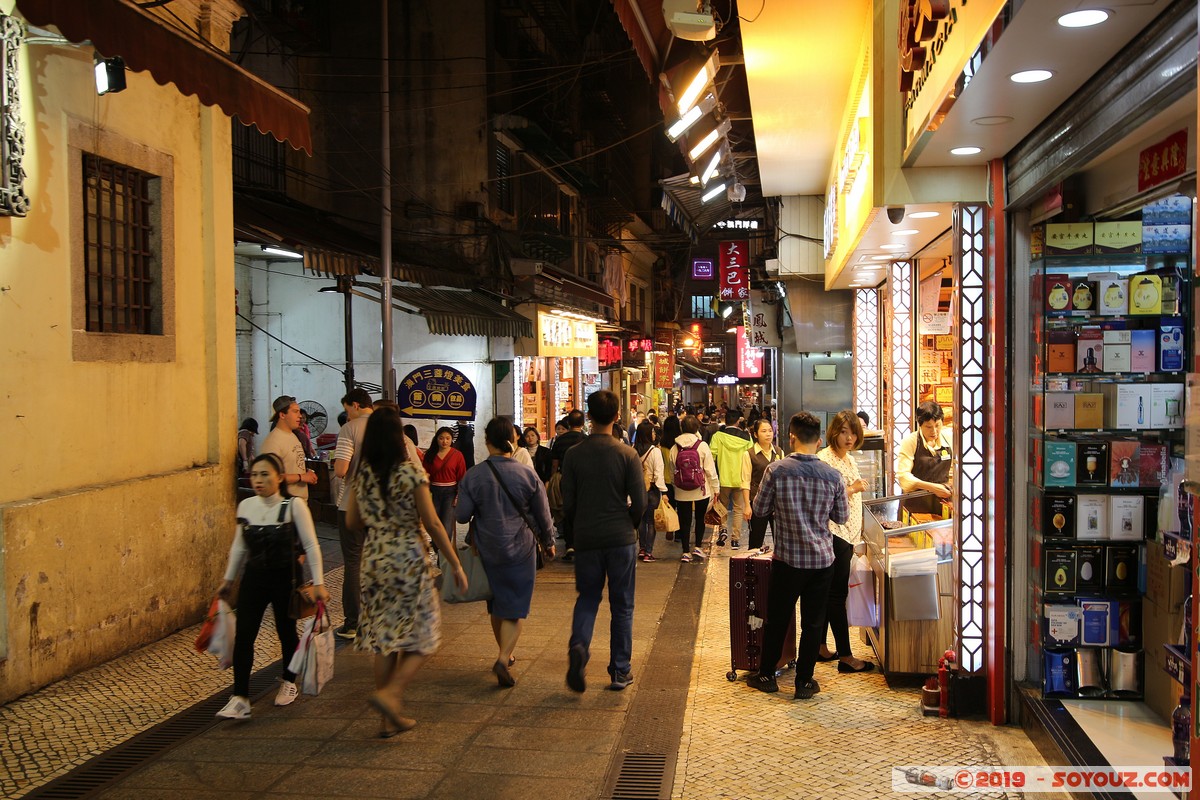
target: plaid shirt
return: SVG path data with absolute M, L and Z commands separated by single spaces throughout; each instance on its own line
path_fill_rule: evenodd
M 849 506 L 843 481 L 839 473 L 812 455 L 794 453 L 786 458 L 772 463 L 767 467 L 753 505 L 753 514 L 760 517 L 773 516 L 772 527 L 775 545 L 774 558 L 800 569 L 821 569 L 834 563 L 833 547 L 828 521 L 845 524 L 849 517 Z

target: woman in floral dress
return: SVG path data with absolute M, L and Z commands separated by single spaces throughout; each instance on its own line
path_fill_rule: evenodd
M 367 701 L 384 717 L 380 737 L 388 738 L 415 726 L 416 721 L 402 715 L 404 691 L 424 662 L 440 646 L 440 598 L 435 588 L 431 561 L 420 522 L 451 565 L 453 580 L 465 591 L 468 581 L 434 506 L 423 466 L 407 459 L 402 420 L 395 409 L 381 408 L 370 416 L 364 436 L 362 462 L 355 479 L 355 492 L 347 511 L 347 524 L 367 528 L 362 555 L 361 589 L 362 604 L 355 649 L 375 653 L 376 690 Z

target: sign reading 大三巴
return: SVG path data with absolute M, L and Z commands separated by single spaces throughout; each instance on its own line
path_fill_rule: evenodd
M 460 371 L 450 366 L 435 364 L 420 367 L 410 372 L 398 385 L 397 400 L 402 416 L 414 418 L 475 419 L 477 399 L 476 390 L 472 382 Z

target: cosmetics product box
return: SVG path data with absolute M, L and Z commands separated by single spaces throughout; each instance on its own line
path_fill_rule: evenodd
M 1136 589 L 1139 563 L 1140 549 L 1139 545 L 1108 545 L 1106 549 L 1105 591 L 1128 591 Z
M 1165 485 L 1169 472 L 1169 460 L 1168 447 L 1163 444 L 1157 444 L 1142 442 L 1139 449 L 1139 486 L 1144 487 L 1160 487 Z
M 1191 198 L 1185 195 L 1177 194 L 1156 200 L 1144 206 L 1142 212 L 1142 225 L 1167 225 L 1190 224 L 1193 207 Z
M 1045 255 L 1090 255 L 1094 253 L 1094 223 L 1051 223 L 1046 225 L 1045 244 Z
M 1081 637 L 1080 644 L 1086 646 L 1108 646 L 1112 638 L 1112 623 L 1119 612 L 1117 601 L 1107 600 L 1082 599 L 1077 602 L 1081 609 L 1082 615 Z
M 1151 427 L 1162 429 L 1174 429 L 1183 427 L 1184 383 L 1155 383 L 1150 385 L 1151 394 L 1149 423 Z
M 1077 552 L 1077 591 L 1100 591 L 1104 588 L 1106 573 L 1106 547 L 1102 545 L 1081 545 L 1075 548 Z
M 1105 399 L 1102 393 L 1084 392 L 1074 394 L 1075 402 L 1075 429 L 1100 429 L 1104 427 L 1105 421 Z
M 1045 252 L 1045 225 L 1036 225 L 1031 227 L 1030 232 L 1030 256 L 1031 260 L 1037 260 L 1043 257 Z
M 1069 311 L 1073 284 L 1070 276 L 1063 274 L 1046 274 L 1044 278 L 1046 295 L 1046 310 L 1053 312 Z
M 1076 499 L 1076 539 L 1095 540 L 1107 538 L 1107 527 L 1108 495 L 1079 494 Z
M 1047 358 L 1047 371 L 1053 373 L 1070 373 L 1076 370 L 1076 339 L 1075 330 L 1067 330 L 1052 330 L 1048 332 Z M 1154 338 L 1151 334 L 1151 362 L 1153 362 L 1153 346 Z
M 1096 309 L 1095 288 L 1091 282 L 1083 278 L 1075 278 L 1073 284 L 1070 306 L 1071 310 L 1083 314 L 1094 314 Z
M 1114 272 L 1096 273 L 1089 275 L 1089 279 L 1094 283 L 1097 308 L 1099 314 L 1108 316 L 1123 315 L 1128 312 L 1128 278 L 1121 276 Z
M 1077 330 L 1076 349 L 1076 372 L 1085 373 L 1102 373 L 1103 345 L 1103 331 L 1098 327 L 1082 327 Z
M 1044 426 L 1045 430 L 1070 429 L 1075 427 L 1075 395 L 1063 392 L 1047 392 L 1045 396 L 1045 403 L 1044 407 L 1045 413 Z
M 1148 384 L 1104 384 L 1102 390 L 1105 400 L 1105 427 L 1111 428 L 1139 430 L 1150 426 L 1150 410 L 1151 392 Z
M 1156 331 L 1151 329 L 1136 329 L 1130 331 L 1130 372 L 1148 373 L 1156 370 Z
M 1046 649 L 1043 654 L 1044 661 L 1043 678 L 1043 690 L 1047 697 L 1073 697 L 1077 695 L 1078 683 L 1075 649 L 1062 650 Z
M 1044 486 L 1075 487 L 1077 447 L 1075 442 L 1051 439 L 1047 439 L 1044 446 L 1046 471 L 1044 481 Z
M 1160 323 L 1158 329 L 1158 370 L 1165 372 L 1175 372 L 1184 370 L 1184 331 L 1181 319 L 1173 318 L 1163 318 Z
M 1132 276 L 1129 280 L 1129 314 L 1134 315 L 1160 315 L 1162 311 L 1162 279 L 1158 274 L 1142 273 Z
M 1111 495 L 1109 499 L 1109 538 L 1114 540 L 1131 541 L 1141 541 L 1143 537 L 1144 509 L 1145 498 L 1141 495 Z
M 1115 439 L 1110 442 L 1110 463 L 1109 472 L 1110 486 L 1117 488 L 1135 488 L 1140 486 L 1140 444 L 1137 440 Z
M 1076 480 L 1077 486 L 1107 486 L 1109 481 L 1109 451 L 1108 442 L 1102 441 L 1078 441 Z
M 1103 371 L 1116 373 L 1129 372 L 1131 368 L 1131 330 L 1104 330 L 1102 334 L 1103 344 Z
M 1110 253 L 1123 254 L 1131 254 L 1140 253 L 1142 249 L 1142 221 L 1133 221 L 1131 222 L 1101 222 L 1095 223 L 1095 248 L 1097 253 L 1102 254 Z
M 1055 647 L 1079 644 L 1081 632 L 1082 610 L 1078 605 L 1054 604 L 1046 604 L 1043 608 L 1044 621 L 1043 628 L 1044 633 L 1043 644 L 1048 647 Z
M 1042 511 L 1043 517 L 1041 529 L 1047 537 L 1073 537 L 1075 532 L 1075 511 L 1076 499 L 1074 495 L 1045 494 L 1042 503 Z
M 1187 254 L 1190 246 L 1191 234 L 1190 224 L 1170 224 L 1168 225 L 1143 225 L 1143 254 Z
M 1054 592 L 1071 593 L 1076 592 L 1077 570 L 1077 554 L 1074 549 L 1066 548 L 1047 548 L 1043 553 L 1044 576 L 1044 590 L 1048 593 Z
M 1161 314 L 1166 315 L 1177 315 L 1182 312 L 1181 277 L 1177 270 L 1173 268 L 1164 268 L 1155 272 L 1161 279 Z
M 1110 620 L 1110 638 L 1115 646 L 1123 647 L 1140 646 L 1142 642 L 1142 610 L 1140 600 L 1121 600 L 1116 603 L 1118 610 L 1116 620 Z

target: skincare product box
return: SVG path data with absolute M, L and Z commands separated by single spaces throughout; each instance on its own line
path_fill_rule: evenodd
M 1074 330 L 1050 330 L 1048 334 L 1048 356 L 1047 371 L 1053 373 L 1070 373 L 1076 370 L 1076 338 Z M 1151 363 L 1153 363 L 1154 338 L 1151 334 Z
M 1085 646 L 1109 646 L 1111 639 L 1112 621 L 1119 611 L 1117 601 L 1107 600 L 1089 600 L 1078 600 L 1083 615 L 1080 645 Z
M 1096 306 L 1094 285 L 1088 280 L 1081 278 L 1075 278 L 1073 282 L 1071 297 L 1070 309 L 1081 314 L 1091 314 L 1095 313 Z
M 1139 449 L 1139 486 L 1144 487 L 1160 487 L 1166 484 L 1169 472 L 1169 457 L 1167 445 L 1142 442 Z
M 1094 284 L 1098 314 L 1109 316 L 1125 315 L 1128 311 L 1128 279 L 1114 272 L 1089 274 L 1089 278 Z
M 1045 255 L 1090 255 L 1094 253 L 1094 223 L 1052 223 L 1046 225 L 1045 242 Z
M 1105 427 L 1123 429 L 1140 430 L 1150 425 L 1150 412 L 1151 392 L 1148 384 L 1106 384 L 1101 388 L 1105 398 Z
M 1193 208 L 1192 199 L 1186 195 L 1176 194 L 1156 200 L 1144 206 L 1142 210 L 1142 225 L 1167 225 L 1190 224 Z
M 1172 224 L 1168 225 L 1143 225 L 1143 254 L 1173 254 L 1186 255 L 1189 251 L 1191 239 L 1191 229 L 1189 224 Z
M 1129 372 L 1131 368 L 1131 330 L 1104 330 L 1102 334 L 1103 342 L 1103 371 L 1117 373 Z
M 1101 545 L 1082 545 L 1075 548 L 1077 552 L 1077 591 L 1101 591 L 1105 585 L 1106 569 L 1105 555 L 1107 547 Z
M 1044 480 L 1044 486 L 1071 487 L 1075 486 L 1076 478 L 1076 467 L 1077 447 L 1075 442 L 1051 439 L 1047 439 L 1044 446 L 1046 472 Z
M 1114 592 L 1131 591 L 1137 588 L 1137 577 L 1138 573 L 1140 549 L 1139 545 L 1111 545 L 1106 548 L 1105 590 Z
M 1081 632 L 1082 610 L 1078 605 L 1052 604 L 1047 604 L 1043 607 L 1044 621 L 1044 645 L 1048 647 L 1055 647 L 1079 644 Z
M 1082 441 L 1078 443 L 1077 456 L 1076 485 L 1081 486 L 1107 486 L 1109 482 L 1109 451 L 1108 442 L 1102 441 Z
M 1134 254 L 1142 252 L 1142 221 L 1133 221 L 1131 222 L 1097 222 L 1094 227 L 1095 249 L 1098 254 Z
M 1044 565 L 1045 575 L 1044 588 L 1045 592 L 1075 593 L 1076 589 L 1077 573 L 1077 554 L 1074 549 L 1064 548 L 1047 548 L 1044 552 Z
M 1141 541 L 1143 537 L 1144 507 L 1145 498 L 1141 495 L 1111 495 L 1109 499 L 1109 538 L 1114 540 L 1131 541 Z
M 1102 373 L 1103 345 L 1103 331 L 1098 327 L 1082 327 L 1078 329 L 1076 343 L 1076 372 L 1083 373 Z
M 1047 537 L 1073 537 L 1075 532 L 1075 511 L 1076 499 L 1074 495 L 1067 495 L 1045 494 L 1042 505 L 1043 519 L 1041 529 Z
M 1116 439 L 1110 442 L 1110 465 L 1109 470 L 1110 486 L 1117 488 L 1136 488 L 1140 486 L 1140 443 L 1136 440 Z
M 1063 274 L 1046 274 L 1044 278 L 1046 295 L 1046 310 L 1053 312 L 1061 312 L 1070 310 L 1071 297 L 1073 286 L 1070 276 Z
M 1087 540 L 1097 540 L 1106 538 L 1108 531 L 1107 527 L 1108 495 L 1079 494 L 1076 499 L 1076 538 Z
M 1075 395 L 1071 393 L 1059 392 L 1053 392 L 1045 394 L 1045 413 L 1044 426 L 1045 430 L 1066 429 L 1075 428 Z
M 1181 319 L 1173 318 L 1163 318 L 1160 323 L 1158 330 L 1158 370 L 1165 372 L 1177 372 L 1184 370 L 1184 331 Z
M 1030 260 L 1036 260 L 1040 259 L 1044 256 L 1045 248 L 1045 225 L 1036 225 L 1031 227 L 1030 232 Z
M 1156 331 L 1151 329 L 1136 329 L 1130 331 L 1130 372 L 1150 373 L 1156 370 Z
M 1075 403 L 1075 429 L 1103 429 L 1105 420 L 1105 399 L 1102 393 L 1081 392 L 1074 395 Z
M 1132 276 L 1129 281 L 1129 314 L 1134 315 L 1162 315 L 1162 279 L 1158 274 L 1143 273 Z
M 1151 393 L 1150 410 L 1150 427 L 1164 429 L 1174 429 L 1183 427 L 1184 389 L 1184 384 L 1180 383 L 1150 384 Z

